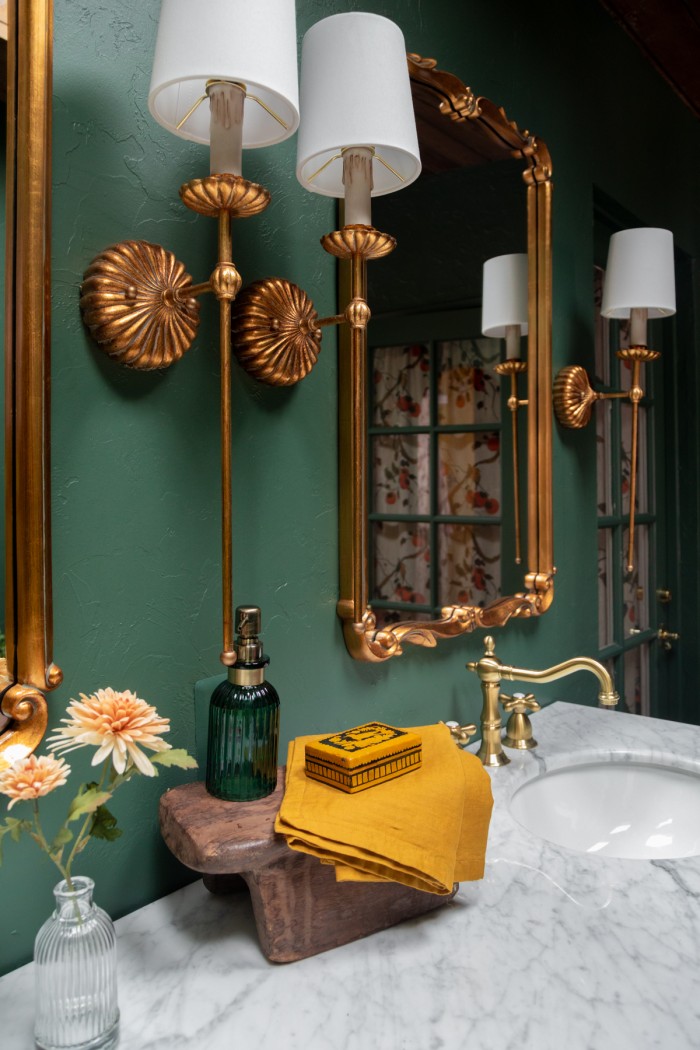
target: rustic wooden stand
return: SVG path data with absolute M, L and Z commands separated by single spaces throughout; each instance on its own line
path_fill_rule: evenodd
M 229 892 L 240 875 L 250 892 L 260 944 L 265 956 L 272 962 L 289 962 L 315 955 L 432 910 L 452 899 L 457 888 L 448 896 L 435 895 L 392 883 L 336 883 L 333 866 L 322 864 L 318 859 L 289 849 L 283 837 L 274 832 L 274 821 L 284 793 L 284 767 L 280 767 L 276 792 L 266 798 L 252 802 L 227 802 L 210 797 L 201 781 L 170 789 L 160 799 L 160 822 L 162 835 L 171 852 L 186 866 L 203 874 L 206 887 L 214 893 Z

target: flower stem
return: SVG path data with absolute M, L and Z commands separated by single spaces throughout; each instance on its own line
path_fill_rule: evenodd
M 94 820 L 94 812 L 88 813 L 76 838 L 65 865 L 65 869 L 66 873 L 65 877 L 70 890 L 74 890 L 70 874 L 73 861 L 82 846 L 85 839 L 89 837 L 89 833 L 88 829 Z M 107 760 L 103 766 L 102 772 L 98 786 L 98 790 L 103 787 L 108 765 Z
M 33 804 L 34 812 L 34 826 L 36 835 L 39 841 L 39 845 L 56 866 L 67 883 L 71 892 L 73 889 L 69 872 L 61 863 L 51 856 L 50 848 L 46 840 L 40 821 L 38 799 L 35 799 Z

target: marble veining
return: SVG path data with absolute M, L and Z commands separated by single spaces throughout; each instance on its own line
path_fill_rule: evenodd
M 198 882 L 117 921 L 122 1022 L 121 1050 L 216 1050 L 273 1045 L 290 1050 L 456 1050 L 467 1046 L 474 1050 L 696 1050 L 700 1045 L 700 997 L 697 993 L 700 957 L 700 857 L 660 861 L 625 860 L 574 853 L 533 837 L 509 816 L 508 799 L 527 779 L 572 761 L 628 754 L 691 767 L 700 760 L 700 728 L 556 702 L 532 718 L 539 747 L 535 753 L 510 753 L 511 765 L 491 771 L 495 804 L 490 830 L 485 879 L 463 885 L 452 902 L 434 912 L 333 951 L 291 965 L 268 964 L 260 951 L 247 895 L 214 898 Z M 2 1050 L 32 1048 L 32 966 L 26 966 L 0 979 L 0 1001 L 13 1007 L 3 1009 Z

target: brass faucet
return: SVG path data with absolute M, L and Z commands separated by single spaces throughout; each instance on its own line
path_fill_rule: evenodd
M 509 666 L 502 663 L 495 653 L 495 641 L 490 635 L 485 640 L 485 654 L 480 660 L 466 663 L 467 670 L 476 672 L 480 678 L 483 697 L 483 706 L 481 714 L 481 744 L 477 754 L 485 766 L 500 766 L 510 762 L 502 747 L 499 701 L 506 699 L 500 695 L 500 683 L 502 679 L 532 682 L 551 682 L 580 670 L 587 670 L 596 675 L 600 684 L 598 699 L 600 706 L 613 707 L 617 705 L 619 697 L 610 674 L 601 663 L 589 657 L 575 657 L 541 671 L 536 671 Z

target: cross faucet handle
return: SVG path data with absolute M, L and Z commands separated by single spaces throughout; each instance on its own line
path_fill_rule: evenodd
M 512 697 L 501 693 L 499 697 L 505 711 L 511 713 L 506 728 L 506 734 L 502 741 L 504 746 L 522 750 L 528 750 L 537 746 L 537 741 L 533 738 L 531 723 L 527 713 L 538 711 L 541 707 L 532 694 L 515 693 Z
M 463 747 L 467 745 L 469 741 L 477 732 L 477 726 L 474 724 L 468 724 L 461 726 L 455 721 L 441 722 L 441 724 L 446 725 L 458 746 Z
M 522 714 L 526 714 L 528 711 L 533 712 L 541 710 L 541 706 L 536 700 L 533 694 L 516 693 L 511 696 L 504 694 L 500 694 L 499 698 L 505 711 L 509 713 Z

